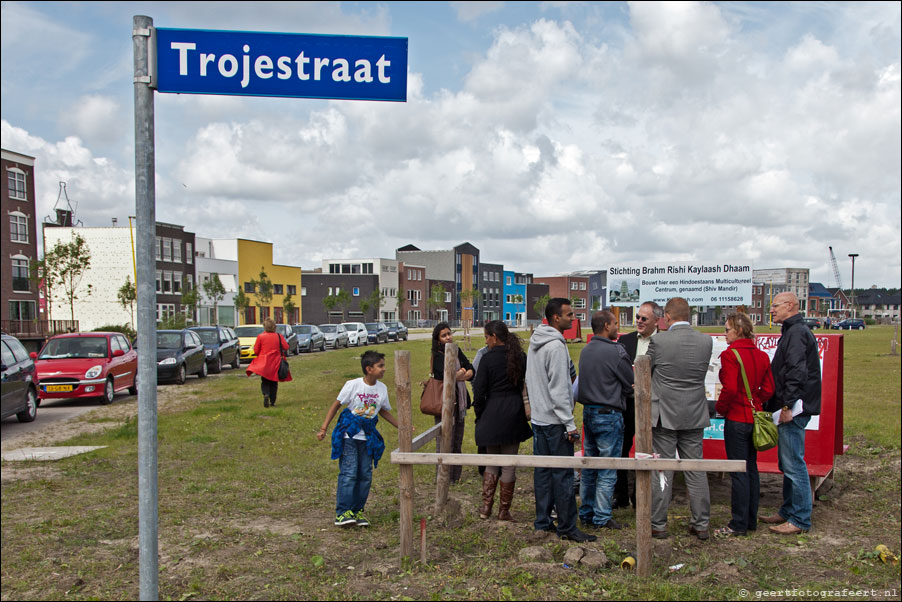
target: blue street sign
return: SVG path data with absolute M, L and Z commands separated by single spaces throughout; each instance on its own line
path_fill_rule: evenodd
M 156 28 L 156 87 L 159 92 L 231 95 L 396 101 L 406 102 L 407 86 L 407 38 L 224 31 Z

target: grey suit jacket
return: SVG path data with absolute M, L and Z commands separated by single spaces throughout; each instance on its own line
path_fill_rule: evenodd
M 712 352 L 712 337 L 694 330 L 690 325 L 682 324 L 656 334 L 651 340 L 647 355 L 651 358 L 652 374 L 652 426 L 660 426 L 673 430 L 682 430 L 704 428 L 710 424 L 710 418 L 704 383 Z

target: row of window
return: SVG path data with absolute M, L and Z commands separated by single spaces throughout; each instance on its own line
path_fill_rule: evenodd
M 571 290 L 583 290 L 583 291 L 587 290 L 587 283 L 584 281 L 572 281 L 571 284 Z
M 287 285 L 287 294 L 293 296 L 297 294 L 297 285 L 272 284 L 272 293 L 275 295 L 283 295 Z M 244 282 L 244 293 L 255 293 L 256 291 L 254 283 L 250 282 Z M 306 290 L 302 288 L 302 295 L 306 295 Z
M 15 321 L 29 321 L 37 319 L 36 308 L 36 303 L 33 301 L 14 301 L 12 299 L 9 303 L 9 319 Z
M 501 282 L 501 273 L 497 272 L 485 272 L 483 275 L 483 281 L 488 282 Z M 508 284 L 510 284 L 509 279 L 508 277 Z
M 188 288 L 194 288 L 193 274 L 184 274 L 178 271 L 162 271 L 158 270 L 156 273 L 156 292 L 164 294 L 175 294 L 180 295 L 182 291 L 183 281 Z
M 422 270 L 418 270 L 408 269 L 407 272 L 407 277 L 408 281 L 419 281 L 423 280 L 423 276 L 424 274 Z
M 333 263 L 329 265 L 329 273 L 334 274 L 373 274 L 374 270 L 373 263 L 350 264 Z
M 156 236 L 155 249 L 156 260 L 177 263 L 182 263 L 182 240 Z M 184 263 L 193 264 L 194 252 L 192 243 L 185 242 L 185 256 Z

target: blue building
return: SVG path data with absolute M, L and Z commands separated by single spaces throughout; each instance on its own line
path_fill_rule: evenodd
M 504 322 L 510 326 L 520 326 L 525 325 L 527 317 L 526 298 L 527 300 L 527 285 L 532 283 L 532 274 L 521 273 L 517 273 L 513 271 L 503 271 L 504 279 L 503 288 L 504 300 L 502 312 Z

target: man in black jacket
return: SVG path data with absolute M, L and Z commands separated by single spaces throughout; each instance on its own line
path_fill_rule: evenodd
M 659 319 L 663 317 L 663 309 L 656 302 L 645 302 L 638 308 L 636 316 L 637 330 L 621 336 L 618 341 L 626 350 L 630 362 L 634 363 L 637 356 L 645 355 L 647 351 L 651 337 L 659 331 L 657 327 Z M 629 452 L 632 447 L 635 433 L 635 402 L 633 390 L 631 389 L 626 392 L 626 408 L 624 414 L 624 431 L 621 457 L 629 457 Z M 618 470 L 614 496 L 614 508 L 628 507 L 632 501 L 635 506 L 635 493 L 629 491 L 629 471 L 623 470 Z
M 805 324 L 799 311 L 799 300 L 793 293 L 785 292 L 776 296 L 769 312 L 774 322 L 782 324 L 781 337 L 771 365 L 775 386 L 775 393 L 764 409 L 780 412 L 778 430 L 778 466 L 784 474 L 783 489 L 783 503 L 777 514 L 760 518 L 761 522 L 769 524 L 772 532 L 791 535 L 806 532 L 811 528 L 812 498 L 808 471 L 805 462 L 805 430 L 812 415 L 820 415 L 821 397 L 821 374 L 818 347 L 814 336 Z

